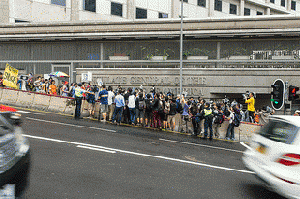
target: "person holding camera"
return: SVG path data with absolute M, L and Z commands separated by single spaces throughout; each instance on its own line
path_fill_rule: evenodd
M 252 91 L 246 99 L 245 102 L 247 105 L 247 110 L 249 114 L 250 123 L 251 121 L 253 124 L 254 120 L 255 108 L 255 103 L 254 94 Z

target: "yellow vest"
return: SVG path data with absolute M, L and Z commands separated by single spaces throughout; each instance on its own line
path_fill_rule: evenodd
M 82 90 L 80 87 L 76 87 L 75 90 L 75 96 L 78 97 L 83 97 Z
M 255 106 L 254 108 L 255 104 L 255 100 L 252 96 L 251 98 L 245 101 L 246 104 L 247 102 L 247 110 L 250 111 L 255 112 Z

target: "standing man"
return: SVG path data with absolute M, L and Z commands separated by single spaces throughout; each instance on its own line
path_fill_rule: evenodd
M 254 94 L 252 91 L 249 95 L 249 96 L 248 100 L 247 98 L 245 102 L 247 105 L 247 109 L 249 113 L 250 122 L 254 123 L 255 106 L 255 104 Z
M 106 120 L 106 115 L 108 111 L 108 90 L 107 92 L 106 87 L 103 83 L 102 88 L 103 89 L 99 92 L 100 108 L 103 118 L 101 121 L 105 122 Z M 99 113 L 99 120 L 101 116 Z
M 117 125 L 121 125 L 120 124 L 122 117 L 122 113 L 125 105 L 125 101 L 123 96 L 120 94 L 122 94 L 122 90 L 118 90 L 118 93 L 114 100 L 115 106 L 114 113 L 112 119 L 112 123 L 114 124 L 116 119 L 117 123 Z
M 88 92 L 80 87 L 83 85 L 80 83 L 76 84 L 75 85 L 75 99 L 76 103 L 75 112 L 75 119 L 82 119 L 82 117 L 80 117 L 81 111 L 81 106 L 83 97 L 83 93 Z

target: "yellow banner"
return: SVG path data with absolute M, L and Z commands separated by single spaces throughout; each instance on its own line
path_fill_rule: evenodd
M 11 66 L 7 63 L 6 66 L 4 73 L 3 80 L 3 85 L 17 89 L 17 84 L 18 70 Z

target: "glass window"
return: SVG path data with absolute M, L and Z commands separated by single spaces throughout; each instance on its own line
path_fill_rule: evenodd
M 29 23 L 29 21 L 22 20 L 18 19 L 15 19 L 15 23 Z
M 248 8 L 244 8 L 244 16 L 250 16 L 250 9 Z
M 51 0 L 51 4 L 61 5 L 62 6 L 66 6 L 66 0 Z
M 188 3 L 188 0 L 184 0 L 182 1 Z
M 263 15 L 263 13 L 259 11 L 257 11 L 257 15 Z
M 198 0 L 198 6 L 205 7 L 206 7 L 206 0 Z
M 276 142 L 282 142 L 288 144 L 292 144 L 299 130 L 299 127 L 297 127 L 289 123 L 288 123 L 281 121 L 274 120 L 272 121 L 271 121 L 263 127 L 259 133 L 260 135 Z
M 159 18 L 168 18 L 168 14 L 163 13 L 159 13 Z
M 139 8 L 136 8 L 136 19 L 147 19 L 147 10 Z
M 275 0 L 270 0 L 270 3 L 274 3 L 275 5 Z
M 83 3 L 84 10 L 94 12 L 96 12 L 96 0 L 84 0 L 84 5 Z
M 111 2 L 111 15 L 121 16 L 122 18 L 122 4 L 118 3 Z
M 281 6 L 285 7 L 285 0 L 281 0 Z
M 291 8 L 292 10 L 296 10 L 296 1 L 291 1 Z
M 234 4 L 230 4 L 230 14 L 237 14 L 237 5 Z
M 220 0 L 215 0 L 215 3 L 214 7 L 215 5 L 214 10 L 218 11 L 222 11 L 222 1 Z

